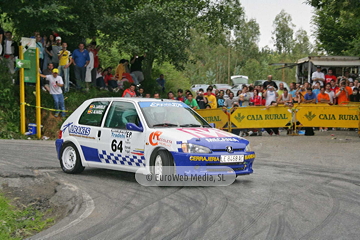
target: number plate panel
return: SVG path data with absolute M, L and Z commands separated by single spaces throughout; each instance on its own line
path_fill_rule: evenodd
M 220 160 L 220 162 L 244 162 L 244 155 L 221 155 Z

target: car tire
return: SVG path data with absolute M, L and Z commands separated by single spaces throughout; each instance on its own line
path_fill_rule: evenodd
M 80 156 L 77 148 L 73 143 L 69 142 L 68 143 L 64 143 L 61 150 L 61 154 L 60 163 L 62 170 L 66 173 L 72 174 L 81 173 L 84 169 L 83 165 L 82 165 Z
M 159 181 L 160 176 L 162 176 L 167 175 L 167 176 L 171 175 L 175 173 L 174 168 L 174 163 L 172 155 L 167 151 L 165 150 L 158 150 L 154 156 L 154 157 L 151 162 L 151 172 L 154 176 L 156 181 Z

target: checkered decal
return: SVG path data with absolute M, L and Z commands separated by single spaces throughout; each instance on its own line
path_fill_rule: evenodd
M 104 150 L 102 150 L 100 154 L 99 152 L 99 157 L 101 161 L 101 162 L 111 164 L 118 164 L 132 166 L 145 167 L 145 157 L 143 156 L 138 156 L 134 155 L 128 156 L 123 156 L 120 154 L 108 153 Z

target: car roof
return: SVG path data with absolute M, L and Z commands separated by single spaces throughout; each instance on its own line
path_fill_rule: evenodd
M 120 101 L 136 102 L 134 103 L 141 102 L 180 102 L 177 100 L 168 99 L 144 98 L 137 98 L 119 97 L 105 97 L 101 98 L 94 98 L 86 100 L 88 101 Z

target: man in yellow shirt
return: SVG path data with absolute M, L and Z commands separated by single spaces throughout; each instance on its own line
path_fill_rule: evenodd
M 73 60 L 71 54 L 72 53 L 68 50 L 67 49 L 67 43 L 63 42 L 62 44 L 62 48 L 59 52 L 58 54 L 59 64 L 58 71 L 59 69 L 59 74 L 64 80 L 64 93 L 69 92 L 69 66 L 72 64 Z
M 204 96 L 207 98 L 208 102 L 209 106 L 210 104 L 211 109 L 216 109 L 217 107 L 217 101 L 216 97 L 212 94 L 212 89 L 208 87 L 207 90 L 207 95 Z

